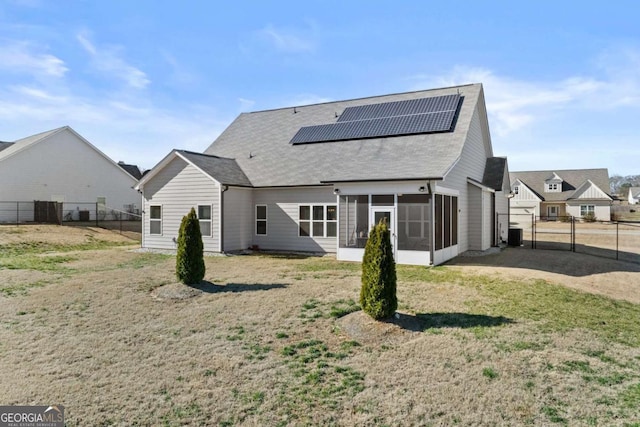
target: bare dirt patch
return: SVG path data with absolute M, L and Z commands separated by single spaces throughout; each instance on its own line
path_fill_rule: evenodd
M 154 298 L 160 300 L 183 300 L 196 297 L 201 295 L 202 291 L 193 287 L 179 283 L 174 283 L 161 286 L 152 290 L 150 295 Z
M 481 274 L 494 274 L 517 279 L 541 279 L 586 292 L 598 294 L 635 303 L 640 303 L 640 264 L 622 262 L 610 259 L 574 253 L 568 251 L 519 248 L 507 248 L 499 253 L 477 257 L 458 257 L 447 264 L 464 270 L 464 271 Z
M 14 243 L 37 242 L 44 242 L 55 244 L 73 245 L 87 242 L 88 239 L 111 242 L 131 243 L 133 245 L 139 244 L 136 240 L 122 235 L 116 232 L 97 227 L 90 226 L 86 227 L 78 227 L 43 225 L 34 225 L 17 226 L 9 225 L 0 225 L 0 245 L 4 245 Z
M 413 339 L 421 334 L 425 327 L 424 322 L 415 316 L 398 312 L 395 317 L 382 322 L 376 321 L 361 311 L 359 311 L 345 316 L 339 319 L 337 323 L 343 332 L 351 338 L 363 344 L 371 346 L 392 345 L 399 344 Z

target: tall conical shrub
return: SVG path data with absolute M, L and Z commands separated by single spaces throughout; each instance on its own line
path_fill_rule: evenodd
M 396 285 L 396 272 L 391 243 L 390 231 L 386 221 L 382 221 L 373 227 L 370 233 L 365 249 L 362 266 L 360 304 L 364 312 L 377 320 L 389 318 L 394 314 L 397 308 Z
M 176 275 L 178 279 L 185 284 L 197 284 L 203 280 L 205 273 L 205 267 L 203 253 L 203 244 L 199 221 L 193 207 L 188 214 L 182 219 L 177 242 Z

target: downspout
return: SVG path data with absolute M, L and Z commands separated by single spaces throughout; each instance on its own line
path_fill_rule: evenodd
M 219 245 L 220 249 L 220 253 L 224 253 L 224 246 L 223 248 L 224 242 L 224 194 L 228 189 L 228 185 L 221 185 L 220 190 L 220 213 L 219 217 L 220 229 L 219 231 L 220 241 Z
M 145 248 L 145 229 L 144 225 L 145 213 L 145 201 L 144 194 L 142 189 L 138 190 L 141 195 L 141 220 L 141 248 Z

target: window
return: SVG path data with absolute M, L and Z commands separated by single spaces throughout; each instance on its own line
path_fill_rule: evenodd
M 337 233 L 337 207 L 334 205 L 301 205 L 299 208 L 299 236 L 308 237 L 336 237 Z
M 550 192 L 558 192 L 560 191 L 560 187 L 558 183 L 548 183 L 547 186 L 547 191 Z
M 211 217 L 211 205 L 198 205 L 198 216 L 200 228 L 202 236 L 212 236 Z
M 517 194 L 515 195 L 519 194 L 519 186 L 515 186 L 514 189 L 514 194 Z
M 255 235 L 267 235 L 267 205 L 256 205 L 256 214 Z
M 161 206 L 150 206 L 150 227 L 149 234 L 156 235 L 162 235 L 162 210 Z
M 595 205 L 581 205 L 580 208 L 580 216 L 583 217 L 589 215 L 595 215 Z

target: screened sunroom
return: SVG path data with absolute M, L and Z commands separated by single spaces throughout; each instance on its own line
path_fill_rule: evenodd
M 435 260 L 440 262 L 457 255 L 458 233 L 458 196 L 422 193 L 414 194 L 356 194 L 339 196 L 338 259 L 344 260 L 361 261 L 364 254 L 364 249 L 372 226 L 382 220 L 386 221 L 390 228 L 395 261 L 399 264 L 431 265 Z

